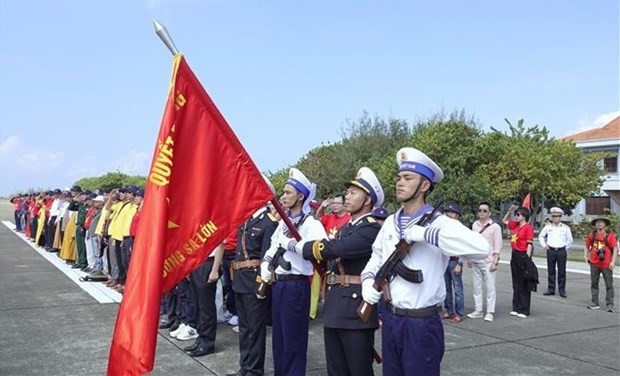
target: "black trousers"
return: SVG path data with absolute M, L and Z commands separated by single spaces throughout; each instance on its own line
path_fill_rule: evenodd
M 264 369 L 266 345 L 266 330 L 268 315 L 268 303 L 266 299 L 258 299 L 255 294 L 247 294 L 235 293 L 235 300 L 239 324 L 240 374 L 245 376 L 250 375 L 264 375 Z
M 14 212 L 14 219 L 15 223 L 16 231 L 22 231 L 21 224 L 20 211 L 16 210 Z
M 217 317 L 215 300 L 216 294 L 217 283 L 207 283 L 209 275 L 213 266 L 213 258 L 208 258 L 204 263 L 191 273 L 191 284 L 194 292 L 195 312 L 195 316 L 197 319 L 197 331 L 199 336 L 196 342 L 200 348 L 204 348 L 210 352 L 214 352 L 217 328 Z
M 37 216 L 33 216 L 33 218 L 31 218 L 31 224 L 30 229 L 31 237 L 32 239 L 36 239 L 36 235 L 38 224 Z
M 566 248 L 550 248 L 547 251 L 548 280 L 548 291 L 555 292 L 556 280 L 556 263 L 557 265 L 557 274 L 558 290 L 560 294 L 565 294 L 566 278 L 566 267 L 567 255 Z
M 327 373 L 331 376 L 370 376 L 374 375 L 373 366 L 373 355 L 374 337 L 375 329 L 346 329 L 324 328 L 324 338 L 327 366 Z
M 53 244 L 55 232 L 56 230 L 56 226 L 55 224 L 57 216 L 53 216 L 47 219 L 45 232 L 50 236 L 46 236 L 46 240 L 45 245 L 47 248 L 51 248 Z
M 526 252 L 521 252 L 513 250 L 510 263 L 511 267 L 512 281 L 513 290 L 512 309 L 518 313 L 529 315 L 530 313 L 531 291 L 527 283 L 524 279 L 524 275 L 525 261 L 528 256 Z

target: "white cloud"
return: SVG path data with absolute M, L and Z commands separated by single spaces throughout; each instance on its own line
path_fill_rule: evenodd
M 64 154 L 61 152 L 52 152 L 43 150 L 31 149 L 25 149 L 17 155 L 15 159 L 16 165 L 18 167 L 31 169 L 32 172 L 39 172 L 53 170 L 62 165 Z
M 7 155 L 12 151 L 18 148 L 20 141 L 19 137 L 14 135 L 12 135 L 0 143 L 0 155 L 2 156 Z
M 51 170 L 61 165 L 64 155 L 62 152 L 50 151 L 32 147 L 27 145 L 24 145 L 19 137 L 15 135 L 11 135 L 0 144 L 0 154 L 2 157 L 2 164 L 8 167 L 16 168 L 24 172 L 33 173 L 39 173 Z
M 586 116 L 577 122 L 578 129 L 575 133 L 584 131 L 596 128 L 599 128 L 607 124 L 620 115 L 620 111 L 613 111 L 605 114 L 590 116 Z
M 73 180 L 77 180 L 86 177 L 99 176 L 102 172 L 102 167 L 99 162 L 97 158 L 91 155 L 84 155 L 77 159 L 72 162 L 65 171 L 65 175 Z
M 113 161 L 110 166 L 111 170 L 109 171 L 119 171 L 131 175 L 146 175 L 151 162 L 152 154 L 148 152 L 134 150 L 130 150 L 127 154 L 120 156 Z

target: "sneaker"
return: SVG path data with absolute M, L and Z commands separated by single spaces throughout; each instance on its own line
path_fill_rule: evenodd
M 527 316 L 527 315 L 520 313 L 519 314 L 518 312 L 517 317 L 522 318 L 526 318 Z
M 593 303 L 587 306 L 587 308 L 591 310 L 596 310 L 600 309 L 600 306 L 597 304 Z
M 187 329 L 184 329 L 189 326 L 185 325 L 187 324 L 181 323 L 176 330 L 172 331 L 170 331 L 169 335 L 174 338 L 178 337 L 176 336 Z
M 515 311 L 511 311 L 509 314 L 512 316 L 517 316 L 518 314 L 519 313 Z
M 186 326 L 184 331 L 179 332 L 176 337 L 176 339 L 181 341 L 185 341 L 198 338 L 198 334 L 196 330 L 190 326 Z
M 238 333 L 239 333 L 239 326 L 237 325 L 232 328 L 233 332 Z
M 237 315 L 233 315 L 227 322 L 228 325 L 233 326 L 238 326 L 239 322 L 238 317 Z
M 484 316 L 483 312 L 479 311 L 475 311 L 473 312 L 468 314 L 467 317 L 474 319 L 479 318 L 483 318 Z
M 614 311 L 614 306 L 612 304 L 608 304 L 606 308 L 606 311 L 609 312 L 613 313 Z
M 484 318 L 484 321 L 488 322 L 492 322 L 494 319 L 494 314 L 492 313 L 487 313 Z
M 233 316 L 231 313 L 226 310 L 225 310 L 222 316 L 222 318 L 224 322 L 228 322 Z

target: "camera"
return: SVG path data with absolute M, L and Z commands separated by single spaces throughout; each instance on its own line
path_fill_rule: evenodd
M 601 247 L 599 246 L 596 251 L 598 256 L 599 260 L 604 260 L 605 258 L 605 251 L 604 247 Z

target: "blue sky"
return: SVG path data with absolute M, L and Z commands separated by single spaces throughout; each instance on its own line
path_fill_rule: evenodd
M 160 123 L 170 77 L 171 56 L 153 32 L 152 18 L 161 21 L 261 170 L 276 170 L 291 164 L 320 143 L 340 139 L 340 127 L 366 111 L 373 115 L 418 120 L 438 112 L 464 109 L 485 127 L 505 128 L 503 118 L 547 126 L 555 138 L 606 123 L 619 113 L 619 12 L 617 0 L 484 1 L 290 1 L 158 0 L 56 1 L 0 0 L 0 196 L 33 187 L 52 188 L 69 186 L 79 178 L 117 170 L 133 174 L 146 174 Z

